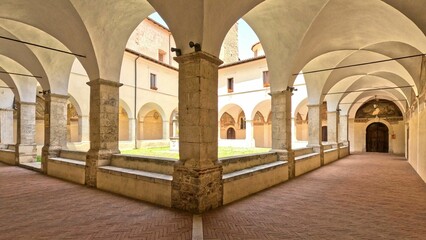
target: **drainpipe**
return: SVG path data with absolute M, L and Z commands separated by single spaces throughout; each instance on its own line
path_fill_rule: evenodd
M 168 49 L 169 63 L 169 65 L 172 65 L 171 49 L 171 33 L 169 33 L 168 46 L 169 44 Z
M 135 60 L 134 64 L 135 68 L 134 86 L 134 122 L 135 120 L 134 127 L 135 125 L 134 134 L 135 139 L 134 142 L 134 148 L 137 149 L 138 131 L 137 132 L 138 127 L 137 110 L 136 103 L 137 105 L 137 60 L 141 57 L 140 53 Z

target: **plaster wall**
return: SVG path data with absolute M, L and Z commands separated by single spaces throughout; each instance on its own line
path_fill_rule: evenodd
M 127 43 L 126 47 L 135 51 L 143 53 L 148 56 L 154 59 L 159 60 L 159 50 L 164 54 L 163 58 L 163 62 L 176 67 L 179 65 L 174 61 L 172 57 L 171 48 L 176 46 L 174 38 L 168 30 L 162 27 L 150 20 L 144 19 L 134 31 L 131 35 Z
M 400 155 L 404 155 L 405 151 L 405 128 L 404 121 L 399 121 L 395 123 L 390 124 L 390 123 L 384 120 L 375 120 L 367 122 L 355 122 L 354 119 L 349 119 L 349 141 L 351 142 L 350 147 L 351 152 L 366 152 L 366 129 L 371 123 L 376 122 L 381 122 L 385 123 L 388 127 L 389 131 L 389 152 Z
M 422 179 L 426 182 L 426 149 L 421 144 L 426 141 L 426 129 L 423 124 L 426 120 L 426 111 L 424 108 L 424 103 L 420 103 L 420 104 L 410 111 L 407 115 L 409 115 L 408 126 L 408 161 L 415 171 L 419 174 Z

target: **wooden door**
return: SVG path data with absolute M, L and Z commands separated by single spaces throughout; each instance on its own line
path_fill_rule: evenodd
M 388 152 L 389 150 L 389 136 L 388 129 L 386 125 L 382 123 L 372 123 L 367 127 L 366 140 L 366 151 L 369 152 Z

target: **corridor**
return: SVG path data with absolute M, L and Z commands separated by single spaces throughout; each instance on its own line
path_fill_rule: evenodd
M 403 158 L 389 154 L 370 153 L 353 155 L 287 182 L 231 204 L 203 214 L 203 231 L 204 239 L 424 239 L 426 232 L 426 186 L 423 181 Z M 192 215 L 184 212 L 163 208 L 45 176 L 25 169 L 0 164 L 0 239 L 191 239 L 192 225 Z

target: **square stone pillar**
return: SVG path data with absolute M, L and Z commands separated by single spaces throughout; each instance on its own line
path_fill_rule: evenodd
M 308 105 L 308 136 L 309 134 L 308 141 L 308 147 L 312 147 L 313 148 L 315 152 L 320 153 L 321 165 L 324 165 L 324 154 L 322 142 L 322 132 L 321 111 L 322 105 L 318 104 L 320 105 Z
M 338 132 L 339 116 L 339 112 L 337 111 L 328 111 L 327 114 L 327 130 L 328 142 L 331 143 L 334 148 L 336 144 L 337 146 L 338 140 Z
M 45 130 L 44 145 L 42 149 L 42 171 L 47 174 L 48 162 L 48 158 L 53 157 L 58 157 L 61 149 L 66 148 L 67 140 L 67 104 L 68 96 L 61 95 L 49 93 L 45 95 L 45 109 L 44 122 Z
M 82 115 L 84 116 L 79 116 L 79 136 L 81 136 L 81 141 L 84 142 L 90 141 L 90 131 L 89 116 L 86 116 Z
M 252 148 L 250 147 L 255 147 L 255 141 L 253 135 L 254 135 L 254 131 L 253 120 L 246 120 L 246 146 Z
M 291 143 L 292 139 L 291 114 L 291 99 L 292 93 L 288 91 L 279 91 L 270 93 L 271 97 L 272 124 L 272 151 L 277 152 L 279 156 L 279 160 L 286 161 L 288 162 L 289 178 L 294 178 L 295 174 L 295 165 L 294 154 Z
M 346 147 L 347 146 L 349 145 L 348 136 L 348 115 L 340 115 L 339 118 L 339 135 L 338 133 L 339 138 L 339 142 L 343 143 Z
M 90 148 L 87 154 L 86 163 L 86 184 L 89 186 L 96 187 L 97 175 L 97 170 L 98 166 L 102 166 L 109 165 L 112 154 L 119 153 L 119 88 L 122 84 L 117 82 L 101 79 L 97 79 L 87 83 L 90 87 L 90 112 L 89 116 L 90 130 Z
M 214 56 L 200 51 L 176 57 L 175 59 L 179 64 L 179 150 L 180 158 L 174 168 L 172 187 L 172 207 L 196 213 L 200 213 L 221 206 L 223 201 L 222 167 L 218 160 L 218 66 L 223 62 Z
M 16 164 L 23 163 L 36 162 L 36 147 L 35 138 L 36 128 L 35 130 L 36 122 L 35 118 L 36 114 L 36 103 L 20 102 L 18 103 L 18 107 L 17 136 L 17 143 L 15 149 L 16 160 Z
M 13 126 L 13 109 L 0 109 L 0 148 L 6 148 L 7 146 L 8 145 L 13 144 L 14 140 L 13 131 L 14 127 Z

